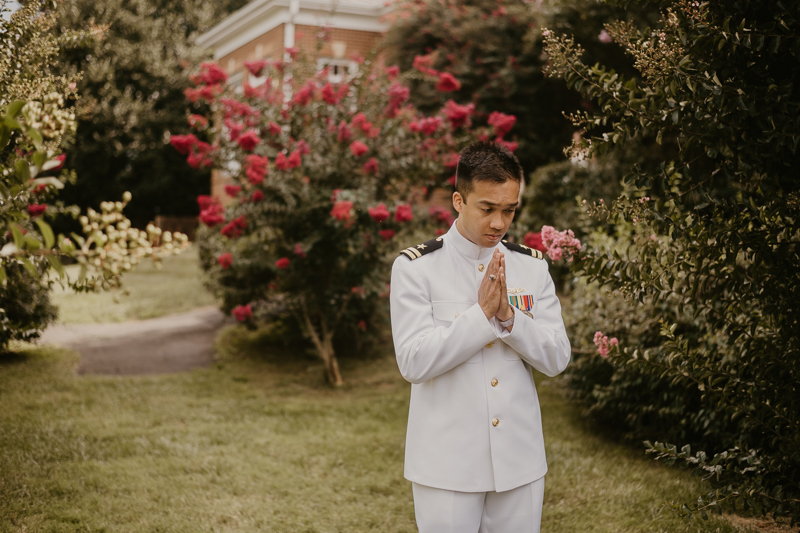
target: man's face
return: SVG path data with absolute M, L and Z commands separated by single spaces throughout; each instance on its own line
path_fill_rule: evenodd
M 467 199 L 463 198 L 459 192 L 455 192 L 453 196 L 454 207 L 459 214 L 459 229 L 470 241 L 483 247 L 494 247 L 507 232 L 512 222 L 518 204 L 520 185 L 518 181 L 509 179 L 502 183 L 487 180 L 483 181 L 474 181 L 472 190 L 467 194 Z

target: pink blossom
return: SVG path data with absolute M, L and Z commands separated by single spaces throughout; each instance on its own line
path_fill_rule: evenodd
M 429 55 L 422 56 L 416 55 L 413 61 L 413 68 L 425 74 L 433 76 L 438 76 L 439 72 L 435 69 L 431 68 L 433 63 L 433 59 L 432 55 L 428 54 Z
M 573 231 L 568 229 L 560 232 L 556 231 L 552 226 L 542 226 L 541 236 L 543 245 L 547 248 L 547 254 L 552 260 L 556 261 L 565 256 L 571 262 L 574 254 L 581 250 L 581 243 L 574 235 Z
M 410 89 L 397 82 L 393 82 L 389 87 L 387 92 L 389 99 L 389 109 L 392 115 L 410 98 Z
M 527 232 L 523 238 L 524 245 L 530 248 L 543 252 L 547 252 L 547 247 L 543 244 L 542 235 L 541 231 L 537 233 L 531 232 Z
M 313 98 L 314 91 L 316 87 L 314 80 L 309 80 L 294 96 L 291 103 L 296 104 L 303 106 L 307 105 Z
M 322 100 L 331 105 L 338 104 L 340 96 L 334 89 L 331 83 L 326 83 L 323 87 L 321 92 Z
M 229 133 L 229 139 L 232 141 L 236 141 L 239 137 L 245 126 L 243 123 L 235 123 L 229 118 L 224 119 L 224 123 Z
M 186 135 L 172 135 L 170 138 L 170 143 L 179 153 L 184 155 L 188 154 L 193 147 L 197 144 L 198 140 L 196 136 L 192 134 Z
M 240 236 L 243 232 L 246 227 L 246 220 L 244 216 L 240 216 L 230 222 L 224 226 L 221 230 L 221 234 L 229 238 L 234 238 Z
M 201 210 L 199 217 L 202 223 L 209 227 L 213 227 L 223 223 L 225 221 L 224 214 L 224 208 L 215 197 L 204 195 L 199 195 L 197 200 Z
M 288 257 L 283 257 L 279 259 L 275 262 L 275 264 L 276 268 L 281 269 L 288 269 L 290 265 L 290 261 Z
M 254 154 L 250 154 L 245 158 L 246 168 L 246 175 L 251 184 L 256 185 L 260 185 L 268 172 L 268 168 L 269 162 L 267 157 Z
M 461 87 L 461 83 L 451 74 L 447 72 L 443 72 L 439 74 L 438 81 L 436 85 L 436 90 L 443 92 L 453 92 L 459 90 Z
M 208 124 L 208 120 L 204 116 L 196 114 L 190 114 L 187 121 L 191 128 L 201 129 L 205 128 Z
M 337 201 L 334 205 L 330 213 L 333 218 L 340 221 L 346 222 L 350 221 L 352 216 L 352 212 L 353 202 L 347 201 Z
M 299 49 L 297 47 L 291 46 L 293 47 L 287 47 L 285 50 L 288 55 L 292 58 L 290 59 L 295 59 L 299 53 Z
M 251 198 L 254 203 L 260 202 L 264 199 L 264 195 L 262 191 L 260 190 L 255 190 L 253 193 Z
M 217 257 L 217 260 L 222 269 L 227 269 L 231 266 L 233 261 L 232 254 L 228 252 L 226 252 Z
M 267 60 L 257 60 L 253 61 L 245 61 L 244 64 L 245 68 L 255 77 L 261 77 L 264 69 L 269 66 L 270 62 Z
M 368 146 L 363 143 L 359 141 L 355 141 L 350 144 L 350 150 L 353 156 L 360 157 L 367 153 L 369 150 Z
M 385 68 L 385 72 L 390 81 L 394 79 L 399 75 L 400 71 L 400 70 L 399 66 L 395 65 L 393 65 Z
M 252 310 L 250 304 L 244 306 L 240 305 L 232 309 L 232 315 L 240 322 L 244 322 L 249 319 L 253 316 Z
M 409 129 L 413 132 L 418 133 L 422 133 L 429 136 L 435 134 L 443 123 L 443 119 L 439 116 L 434 116 L 420 119 L 412 122 L 409 125 Z
M 224 188 L 227 195 L 231 197 L 235 197 L 239 194 L 241 190 L 241 186 L 228 184 Z
M 251 151 L 260 143 L 260 139 L 255 131 L 249 130 L 240 135 L 237 140 L 237 142 L 242 149 L 246 151 Z
M 338 127 L 337 140 L 340 142 L 345 142 L 351 138 L 352 134 L 350 129 L 346 121 L 341 121 Z
M 310 153 L 310 148 L 308 144 L 305 140 L 299 140 L 296 144 L 296 150 L 302 155 L 306 155 Z
M 350 124 L 352 128 L 359 128 L 365 133 L 369 132 L 372 127 L 372 123 L 367 119 L 364 113 L 358 112 L 352 119 Z
M 597 346 L 598 352 L 601 357 L 607 358 L 610 352 L 613 347 L 617 347 L 619 343 L 616 337 L 609 339 L 607 335 L 604 335 L 601 331 L 597 331 L 594 336 L 593 343 Z
M 287 160 L 288 167 L 291 169 L 299 167 L 301 164 L 301 155 L 300 150 L 295 149 L 289 156 Z
M 373 157 L 368 160 L 364 165 L 364 170 L 366 174 L 371 175 L 376 175 L 378 172 L 378 164 L 377 160 Z
M 307 255 L 302 244 L 303 243 L 296 243 L 293 249 L 293 253 L 299 257 L 304 258 L 308 257 L 307 256 Z
M 456 104 L 453 100 L 449 100 L 445 103 L 444 110 L 445 115 L 454 129 L 464 126 L 470 126 L 470 118 L 475 108 L 475 104 L 471 103 L 467 105 L 462 105 Z
M 53 160 L 59 161 L 59 164 L 51 169 L 49 170 L 55 171 L 60 170 L 63 166 L 66 158 L 66 154 L 58 154 L 60 155 L 54 157 Z
M 280 125 L 279 125 L 273 121 L 268 122 L 268 126 L 270 134 L 274 135 L 278 135 L 282 132 Z
M 396 207 L 395 217 L 394 217 L 397 222 L 401 222 L 412 221 L 413 217 L 411 206 L 407 204 L 401 204 Z
M 381 223 L 389 219 L 391 214 L 384 203 L 379 203 L 376 207 L 367 209 L 371 218 L 377 223 Z
M 495 143 L 503 146 L 512 152 L 516 151 L 518 147 L 518 143 L 516 142 L 510 141 L 506 141 L 499 137 L 495 139 Z
M 385 241 L 388 241 L 392 239 L 395 235 L 395 231 L 390 229 L 385 229 L 387 230 L 379 230 L 378 233 L 381 238 Z
M 613 40 L 610 34 L 604 29 L 602 29 L 597 38 L 601 42 L 607 44 L 612 42 Z
M 439 222 L 444 224 L 449 228 L 455 220 L 454 216 L 450 210 L 437 206 L 431 206 L 429 210 L 429 214 L 435 219 Z
M 364 320 L 360 320 L 358 324 L 359 329 L 360 329 L 364 332 L 366 332 L 367 328 L 366 322 Z
M 283 152 L 281 152 L 276 156 L 275 163 L 275 167 L 279 170 L 286 170 L 289 166 L 288 160 Z
M 199 82 L 209 85 L 214 85 L 224 83 L 227 81 L 228 77 L 225 71 L 214 62 L 203 62 L 200 66 Z
M 501 138 L 507 134 L 512 129 L 518 119 L 513 115 L 509 115 L 495 111 L 490 114 L 488 120 L 488 124 L 494 127 L 494 133 L 496 137 Z
M 41 215 L 45 212 L 47 208 L 47 204 L 32 203 L 26 207 L 26 209 L 32 219 Z

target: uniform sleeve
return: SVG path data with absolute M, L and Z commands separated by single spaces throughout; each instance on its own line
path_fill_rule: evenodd
M 390 296 L 392 332 L 398 365 L 402 376 L 411 383 L 421 383 L 436 377 L 467 361 L 487 343 L 497 338 L 496 332 L 477 303 L 454 319 L 448 327 L 435 325 L 430 294 L 412 261 L 400 256 L 395 260 L 392 271 Z
M 515 350 L 522 359 L 541 373 L 552 377 L 564 371 L 570 359 L 571 349 L 562 316 L 560 303 L 555 292 L 555 286 L 549 272 L 545 272 L 545 280 L 538 293 L 532 313 L 535 318 L 531 318 L 512 305 L 515 315 L 513 327 L 511 333 L 497 323 L 496 328 L 499 337 L 510 347 Z

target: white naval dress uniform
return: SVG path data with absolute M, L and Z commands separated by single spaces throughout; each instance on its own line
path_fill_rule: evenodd
M 398 365 L 403 377 L 412 384 L 405 454 L 405 478 L 413 482 L 416 495 L 419 486 L 461 493 L 502 493 L 531 484 L 541 479 L 547 471 L 539 404 L 530 366 L 551 377 L 564 371 L 570 357 L 570 345 L 561 315 L 560 305 L 546 260 L 509 250 L 502 242 L 497 245 L 505 256 L 507 289 L 512 293 L 532 297 L 534 304 L 527 314 L 514 306 L 515 322 L 510 333 L 494 317 L 488 321 L 478 303 L 478 289 L 495 248 L 482 248 L 462 236 L 455 223 L 436 243 L 437 250 L 401 253 L 393 264 L 390 301 L 392 330 Z M 452 532 L 478 530 L 453 528 Z M 512 533 L 518 530 L 493 530 Z

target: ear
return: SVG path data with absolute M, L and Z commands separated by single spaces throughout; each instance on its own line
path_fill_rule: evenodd
M 453 195 L 452 199 L 454 208 L 459 214 L 462 213 L 464 203 L 464 199 L 460 193 L 456 191 Z

